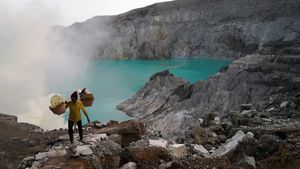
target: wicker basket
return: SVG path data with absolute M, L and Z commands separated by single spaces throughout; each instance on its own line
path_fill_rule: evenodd
M 80 98 L 80 99 L 85 107 L 91 107 L 94 101 L 94 97 L 93 94 L 89 93 L 85 94 Z
M 58 106 L 54 108 L 50 107 L 49 107 L 52 112 L 57 115 L 60 115 L 65 113 L 66 111 L 67 106 L 66 103 L 63 103 Z

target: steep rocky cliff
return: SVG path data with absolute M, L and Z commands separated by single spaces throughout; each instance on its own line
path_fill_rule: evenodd
M 74 54 L 84 55 L 85 57 L 102 58 L 134 58 L 151 59 L 175 57 L 200 56 L 213 56 L 233 58 L 237 58 L 253 52 L 262 47 L 264 44 L 286 38 L 285 41 L 289 41 L 299 36 L 300 28 L 300 0 L 241 0 L 237 1 L 227 0 L 177 0 L 169 2 L 155 4 L 144 8 L 136 9 L 120 15 L 112 16 L 98 16 L 81 23 L 75 23 L 68 27 L 55 27 L 54 32 L 51 36 L 53 44 L 57 44 L 63 49 Z
M 252 104 L 252 108 L 261 112 L 264 116 L 276 118 L 290 119 L 300 119 L 300 77 L 300 55 L 268 55 L 252 54 L 237 60 L 227 68 L 223 68 L 218 74 L 211 76 L 207 81 L 200 81 L 192 85 L 185 81 L 172 75 L 167 71 L 156 74 L 152 76 L 147 84 L 137 93 L 133 97 L 117 106 L 119 109 L 134 117 L 138 118 L 145 122 L 149 127 L 157 130 L 161 130 L 164 136 L 171 137 L 178 135 L 184 135 L 185 132 L 194 127 L 199 125 L 200 121 L 198 119 L 212 112 L 216 112 L 219 116 L 228 117 L 231 113 L 239 112 L 241 104 Z

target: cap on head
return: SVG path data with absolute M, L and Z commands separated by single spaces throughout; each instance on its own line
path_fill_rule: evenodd
M 78 95 L 76 91 L 71 94 L 71 98 L 74 98 L 78 99 Z

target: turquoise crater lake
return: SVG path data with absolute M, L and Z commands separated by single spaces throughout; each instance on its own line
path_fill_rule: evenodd
M 87 74 L 82 80 L 78 79 L 78 86 L 83 86 L 95 94 L 95 101 L 93 107 L 86 108 L 88 111 L 92 120 L 97 120 L 102 122 L 106 122 L 110 120 L 116 120 L 120 121 L 129 119 L 130 118 L 123 112 L 116 109 L 116 105 L 129 98 L 145 85 L 153 74 L 167 69 L 176 76 L 183 78 L 193 83 L 199 80 L 206 79 L 210 76 L 218 72 L 221 67 L 231 64 L 231 60 L 208 58 L 173 58 L 175 59 L 159 60 L 98 60 L 92 63 L 91 64 Z M 67 116 L 70 113 L 66 113 Z

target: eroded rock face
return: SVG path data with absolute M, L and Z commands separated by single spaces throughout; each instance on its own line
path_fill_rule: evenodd
M 177 126 L 184 117 L 184 111 L 180 114 L 170 114 L 167 115 L 160 113 L 164 110 L 170 110 L 174 105 L 182 100 L 190 97 L 191 93 L 191 85 L 186 81 L 182 79 L 176 77 L 169 73 L 169 71 L 164 71 L 156 74 L 151 77 L 149 83 L 146 84 L 144 88 L 140 89 L 135 96 L 128 100 L 118 105 L 117 108 L 125 112 L 129 115 L 139 119 L 143 122 L 145 122 L 148 124 L 156 124 L 155 130 L 163 130 L 167 132 Z M 156 123 L 161 123 L 166 122 L 169 126 L 162 126 Z M 169 118 L 167 117 L 174 116 L 174 118 Z M 149 129 L 153 126 L 148 126 Z M 155 121 L 159 119 L 162 121 Z
M 203 116 L 211 112 L 216 112 L 218 116 L 223 117 L 228 116 L 232 111 L 237 111 L 237 122 L 233 121 L 235 126 L 236 123 L 255 126 L 260 125 L 265 122 L 271 122 L 268 116 L 283 118 L 287 118 L 291 117 L 296 118 L 300 118 L 298 100 L 300 91 L 299 86 L 300 81 L 297 80 L 300 73 L 300 55 L 265 55 L 253 54 L 239 59 L 229 66 L 226 71 L 220 72 L 205 81 L 200 81 L 192 85 L 182 80 L 171 75 L 166 75 L 166 72 L 156 74 L 138 93 L 128 100 L 120 104 L 120 108 L 128 114 L 138 118 L 146 123 L 149 128 L 153 128 L 157 130 L 161 130 L 164 137 L 171 137 L 175 135 L 184 135 L 184 131 L 196 126 L 200 126 L 199 118 L 204 117 L 204 123 L 208 125 L 211 123 L 219 123 L 218 119 L 214 122 L 215 118 L 211 119 Z M 266 111 L 259 119 L 249 118 L 255 115 L 256 110 Z M 251 103 L 251 107 L 244 105 L 244 107 L 252 110 L 244 110 L 240 113 L 241 104 Z M 287 104 L 282 106 L 288 99 L 292 106 Z M 177 93 L 179 87 L 182 92 Z
M 216 56 L 233 58 L 237 58 L 252 53 L 264 45 L 266 47 L 275 44 L 278 46 L 285 46 L 299 39 L 300 23 L 298 19 L 300 14 L 300 2 L 297 0 L 268 0 L 262 1 L 254 0 L 250 1 L 246 0 L 235 1 L 227 0 L 217 0 L 213 1 L 205 0 L 191 0 L 187 1 L 179 0 L 175 1 L 155 4 L 144 8 L 136 9 L 120 15 L 114 16 L 98 16 L 90 19 L 82 23 L 75 23 L 68 27 L 55 27 L 52 42 L 55 44 L 59 44 L 62 49 L 70 49 L 71 54 L 82 55 L 86 57 L 101 58 L 132 58 L 153 59 L 168 58 L 176 56 Z

